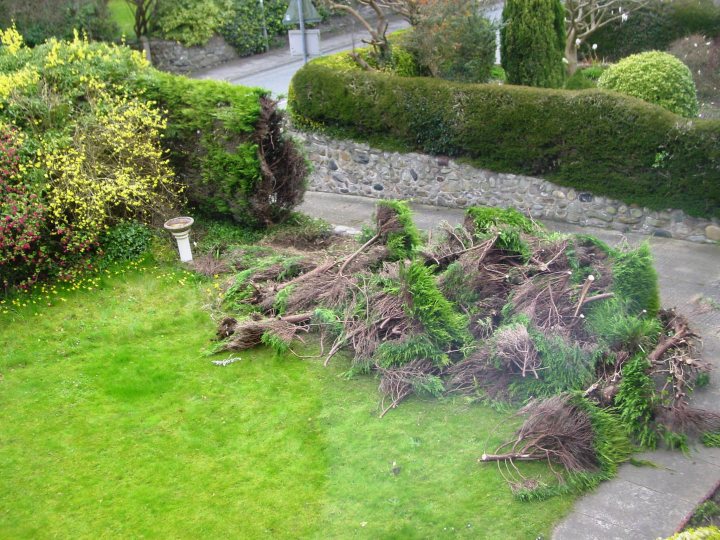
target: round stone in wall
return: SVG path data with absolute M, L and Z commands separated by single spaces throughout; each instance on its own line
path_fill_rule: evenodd
M 720 241 L 720 226 L 712 225 L 708 225 L 705 229 L 705 235 L 708 240 L 715 241 Z

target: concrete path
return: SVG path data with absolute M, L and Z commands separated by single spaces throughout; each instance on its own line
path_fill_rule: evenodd
M 693 509 L 720 481 L 720 449 L 709 449 L 698 445 L 687 457 L 680 452 L 660 450 L 643 454 L 637 457 L 653 462 L 658 467 L 623 465 L 615 479 L 604 483 L 595 491 L 582 497 L 567 517 L 556 528 L 552 537 L 558 540 L 654 539 L 671 535 Z M 547 221 L 546 226 L 553 231 L 591 233 L 612 245 L 625 240 L 634 245 L 646 240 L 650 242 L 659 277 L 663 306 L 676 308 L 690 318 L 692 326 L 704 339 L 703 357 L 714 364 L 716 372 L 709 387 L 697 392 L 694 405 L 720 411 L 720 328 L 720 246 L 696 244 L 673 239 L 628 235 L 601 229 L 576 227 L 567 224 Z M 354 196 L 308 192 L 300 210 L 312 216 L 321 217 L 334 224 L 358 229 L 364 224 L 370 224 L 376 200 Z M 453 223 L 461 221 L 463 210 L 413 204 L 416 222 L 421 229 L 430 230 L 443 220 Z M 707 303 L 697 302 L 701 297 L 715 303 L 715 309 Z

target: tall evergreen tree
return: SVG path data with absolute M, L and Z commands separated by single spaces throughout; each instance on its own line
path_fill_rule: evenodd
M 565 71 L 563 63 L 566 36 L 565 31 L 564 10 L 561 0 L 506 0 L 503 11 L 503 24 L 501 30 L 501 52 L 502 64 L 510 84 L 544 87 L 560 87 L 563 83 Z

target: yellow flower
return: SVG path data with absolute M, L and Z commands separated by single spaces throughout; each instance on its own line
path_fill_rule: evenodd
M 13 56 L 17 55 L 19 50 L 24 47 L 24 40 L 21 34 L 17 31 L 14 21 L 11 27 L 5 30 L 0 30 L 0 42 L 6 49 L 9 54 Z

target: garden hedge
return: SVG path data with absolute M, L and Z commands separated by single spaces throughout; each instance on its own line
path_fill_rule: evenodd
M 254 134 L 260 111 L 259 99 L 264 91 L 208 80 L 195 80 L 152 70 L 142 84 L 147 97 L 157 102 L 168 112 L 168 124 L 164 144 L 169 151 L 173 168 L 187 187 L 186 195 L 191 204 L 207 214 L 222 216 L 227 215 L 242 223 L 253 223 L 254 217 L 249 207 L 249 197 L 260 178 L 260 166 L 257 156 L 257 145 Z
M 428 78 L 403 78 L 381 73 L 349 69 L 338 70 L 327 67 L 322 60 L 312 62 L 299 71 L 292 80 L 289 105 L 299 126 L 328 128 L 359 139 L 383 139 L 405 149 L 470 158 L 476 164 L 496 171 L 541 176 L 560 184 L 656 209 L 677 208 L 697 216 L 720 216 L 720 120 L 688 120 L 639 99 L 604 90 L 567 91 L 503 85 L 464 84 Z

